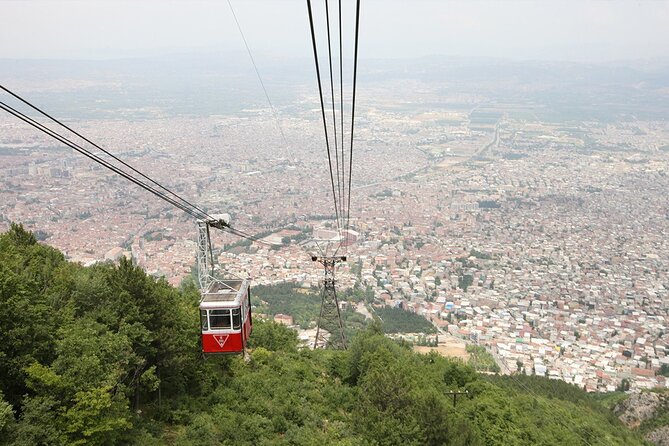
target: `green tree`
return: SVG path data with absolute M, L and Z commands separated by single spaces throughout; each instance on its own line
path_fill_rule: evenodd
M 462 289 L 464 290 L 462 291 L 467 291 L 468 287 L 472 285 L 473 283 L 473 275 L 471 274 L 463 274 L 465 275 L 460 275 L 458 278 L 458 287 Z
M 15 424 L 14 413 L 12 406 L 4 400 L 4 395 L 0 391 L 0 445 L 10 444 L 14 435 Z
M 48 396 L 27 397 L 23 402 L 21 415 L 16 427 L 15 446 L 22 446 L 45 445 L 66 445 L 68 441 L 62 425 L 57 415 L 61 408 L 57 401 L 53 398 Z
M 70 440 L 68 443 L 74 445 L 101 445 L 118 443 L 122 436 L 123 431 L 129 429 L 132 425 L 129 420 L 130 416 L 126 402 L 115 398 L 111 386 L 93 388 L 87 391 L 77 392 L 74 397 L 72 406 L 67 409 L 62 416 L 65 429 L 64 429 Z
M 641 437 L 625 428 L 599 400 L 574 386 L 540 377 L 478 375 L 471 366 L 433 354 L 414 354 L 410 345 L 385 338 L 378 318 L 350 337 L 349 351 L 299 349 L 295 332 L 276 323 L 255 321 L 250 362 L 239 356 L 208 357 L 205 362 L 199 355 L 198 289 L 188 280 L 177 290 L 151 277 L 127 260 L 88 267 L 66 262 L 60 252 L 38 243 L 17 224 L 0 237 L 0 391 L 0 444 L 32 445 L 203 444 L 267 445 L 312 444 L 355 445 L 408 444 L 485 445 L 566 444 L 641 445 Z M 456 389 L 469 391 L 453 408 L 446 392 Z M 346 320 L 364 325 L 354 313 L 343 312 Z M 358 287 L 351 292 L 362 299 L 367 291 Z M 282 304 L 292 305 L 287 297 Z
M 34 361 L 49 361 L 53 359 L 53 351 L 54 335 L 56 331 L 57 315 L 52 308 L 55 303 L 50 295 L 44 292 L 53 282 L 64 261 L 62 254 L 51 248 L 39 245 L 31 234 L 23 230 L 22 226 L 13 224 L 10 231 L 0 236 L 0 324 L 3 340 L 0 344 L 0 388 L 10 404 L 17 407 L 26 391 L 24 368 Z
M 297 335 L 296 331 L 273 321 L 267 321 L 257 318 L 253 322 L 253 335 L 249 341 L 249 348 L 261 347 L 271 351 L 277 351 L 296 352 L 298 343 Z
M 662 364 L 660 367 L 660 368 L 657 373 L 657 374 L 662 376 L 669 377 L 669 365 L 667 364 Z
M 475 372 L 474 368 L 456 360 L 449 360 L 445 363 L 443 375 L 443 382 L 450 388 L 461 389 L 470 383 L 476 381 L 478 375 Z

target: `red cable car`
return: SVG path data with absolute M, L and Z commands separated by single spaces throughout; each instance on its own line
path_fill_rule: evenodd
M 200 302 L 201 336 L 202 353 L 207 354 L 244 353 L 248 339 L 252 331 L 252 323 L 250 297 L 250 288 L 247 280 L 235 279 L 228 280 L 214 280 L 202 294 L 202 298 Z

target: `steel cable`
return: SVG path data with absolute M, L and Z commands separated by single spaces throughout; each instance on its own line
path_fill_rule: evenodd
M 331 157 L 327 127 L 327 122 L 325 114 L 325 110 L 319 64 L 315 33 L 312 13 L 311 0 L 307 0 L 308 11 L 310 26 L 314 56 L 319 92 L 321 110 L 328 160 L 331 183 L 335 212 L 335 218 L 340 232 L 341 230 L 339 223 L 340 223 L 339 216 L 339 211 L 337 201 L 337 194 L 335 188 L 334 177 L 332 169 L 332 161 Z

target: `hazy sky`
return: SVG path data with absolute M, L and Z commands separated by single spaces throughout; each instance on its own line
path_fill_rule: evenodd
M 360 58 L 425 56 L 436 54 L 466 56 L 493 56 L 506 58 L 585 61 L 599 61 L 664 57 L 669 56 L 669 0 L 623 1 L 560 0 L 548 1 L 486 0 L 436 1 L 404 0 L 362 0 Z M 244 48 L 227 3 L 223 1 L 89 0 L 85 1 L 31 0 L 12 1 L 0 0 L 0 58 L 116 58 L 199 50 L 239 51 Z M 305 0 L 231 0 L 253 52 L 282 57 L 312 57 Z M 353 0 L 343 0 L 345 10 L 344 17 L 350 27 L 353 17 Z M 317 12 L 322 30 L 323 21 L 321 5 Z M 314 6 L 323 4 L 322 0 L 313 0 Z

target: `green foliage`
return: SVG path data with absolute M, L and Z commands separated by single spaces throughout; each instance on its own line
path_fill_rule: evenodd
M 488 260 L 492 259 L 492 255 L 477 250 L 472 248 L 470 251 L 470 256 L 472 256 L 478 259 Z
M 253 292 L 256 302 L 263 301 L 257 306 L 256 312 L 272 315 L 287 314 L 293 316 L 295 324 L 304 329 L 314 326 L 319 317 L 321 302 L 321 295 L 318 290 L 301 288 L 289 283 L 282 283 L 269 286 L 255 286 Z M 362 314 L 356 312 L 352 306 L 348 306 L 341 311 L 341 313 L 345 328 L 345 336 L 350 339 L 355 332 L 365 327 L 367 322 Z M 341 301 L 359 301 L 369 299 L 369 294 L 373 295 L 370 289 L 362 289 L 357 287 L 343 291 L 340 298 Z
M 346 339 L 352 339 L 358 331 L 362 330 L 366 328 L 370 321 L 370 320 L 360 313 L 356 312 L 354 308 L 350 306 L 341 311 L 342 320 L 344 325 L 344 330 Z
M 271 321 L 265 321 L 256 317 L 253 322 L 253 335 L 249 341 L 249 348 L 255 348 L 260 347 L 272 351 L 296 352 L 298 344 L 297 332 L 281 324 Z
M 358 280 L 360 280 L 362 276 L 362 269 L 363 263 L 362 265 L 362 260 L 359 259 L 356 263 L 352 264 L 350 268 L 350 273 L 355 276 L 356 276 Z
M 464 290 L 465 291 L 467 291 L 467 288 L 473 284 L 473 275 L 471 274 L 463 274 L 458 277 L 458 287 Z
M 662 376 L 669 377 L 669 364 L 662 364 L 660 367 L 660 368 L 657 373 L 657 374 Z
M 452 360 L 447 362 L 444 367 L 443 378 L 443 382 L 448 388 L 455 389 L 463 389 L 467 384 L 476 380 L 477 379 L 477 375 L 473 367 L 456 360 Z
M 590 396 L 602 406 L 607 409 L 611 411 L 614 409 L 617 404 L 623 401 L 629 397 L 629 395 L 623 392 L 609 392 L 605 393 L 600 393 L 594 394 Z
M 11 223 L 10 230 L 3 236 L 12 244 L 18 248 L 25 248 L 31 246 L 36 245 L 37 241 L 36 237 L 30 232 L 25 230 L 21 224 Z
M 0 391 L 0 445 L 8 444 L 10 439 L 13 437 L 15 424 L 14 413 L 12 406 L 4 400 L 4 396 Z
M 11 404 L 16 407 L 26 391 L 24 368 L 35 361 L 49 361 L 53 359 L 53 343 L 58 315 L 50 311 L 56 296 L 38 291 L 48 289 L 54 280 L 58 278 L 64 266 L 64 256 L 55 250 L 38 244 L 32 234 L 28 233 L 19 225 L 13 224 L 10 231 L 0 236 L 0 324 L 2 335 L 0 346 L 0 390 Z
M 46 395 L 44 396 L 33 396 L 25 399 L 21 407 L 22 412 L 16 427 L 15 445 L 20 446 L 30 446 L 40 444 L 44 444 L 63 445 L 67 444 L 67 437 L 63 431 L 63 427 L 57 417 L 57 413 L 61 408 L 56 399 Z
M 93 444 L 102 445 L 110 443 L 116 443 L 120 440 L 122 432 L 131 427 L 130 418 L 127 408 L 127 402 L 116 399 L 113 394 L 111 386 L 95 387 L 91 390 L 77 392 L 74 397 L 72 406 L 67 409 L 62 415 L 64 430 L 72 445 L 82 444 Z
M 19 226 L 13 225 L 10 231 L 0 236 L 0 325 L 4 340 L 0 345 L 0 389 L 19 416 L 14 429 L 17 444 L 107 444 L 120 441 L 124 431 L 131 428 L 134 415 L 130 409 L 131 401 L 137 407 L 142 398 L 152 399 L 161 384 L 168 395 L 193 386 L 200 366 L 195 353 L 197 346 L 196 294 L 186 291 L 179 293 L 162 280 L 156 281 L 124 258 L 119 265 L 105 264 L 87 268 L 65 262 L 61 253 L 39 244 Z
M 426 331 L 433 327 L 422 317 L 399 310 L 381 311 L 383 319 L 367 323 L 353 310 L 344 311 L 345 320 L 359 324 L 360 330 L 350 337 L 349 351 L 299 350 L 295 331 L 276 323 L 254 320 L 253 346 L 248 363 L 240 356 L 211 357 L 205 361 L 199 357 L 197 303 L 200 295 L 192 282 L 185 282 L 179 291 L 149 276 L 128 261 L 84 267 L 66 262 L 61 253 L 40 244 L 18 225 L 0 237 L 0 396 L 0 445 L 112 445 L 117 444 L 178 445 L 484 445 L 642 444 L 638 437 L 623 427 L 605 407 L 576 387 L 538 377 L 482 377 L 468 365 L 432 354 L 422 355 L 385 337 L 382 330 Z M 280 312 L 291 313 L 302 308 L 307 323 L 320 303 L 317 293 L 303 294 L 286 285 L 273 304 L 268 296 L 271 289 L 256 288 L 254 293 Z M 454 408 L 448 390 L 468 390 L 468 398 L 459 398 Z
M 494 200 L 482 200 L 478 202 L 478 204 L 479 208 L 484 209 L 493 209 L 500 208 L 501 204 L 498 202 Z
M 291 242 L 295 243 L 299 243 L 311 238 L 312 238 L 313 234 L 313 227 L 306 227 L 301 229 L 296 227 L 288 228 L 288 229 L 297 230 L 301 231 L 298 234 L 287 236 L 282 237 L 282 241 L 281 241 L 283 245 L 287 245 L 291 243 Z
M 293 316 L 295 323 L 302 328 L 308 328 L 311 323 L 317 320 L 320 311 L 321 295 L 315 290 L 301 288 L 289 283 L 284 283 L 271 286 L 256 286 L 253 291 L 256 305 L 260 301 L 265 303 L 258 306 L 257 311 L 271 315 L 282 314 L 288 314 Z
M 152 241 L 173 240 L 176 238 L 172 236 L 161 233 L 163 232 L 155 231 L 147 231 L 143 236 L 144 239 L 150 242 Z
M 463 404 L 463 408 L 481 426 L 486 444 L 506 445 L 511 444 L 572 444 L 617 445 L 642 444 L 641 440 L 624 427 L 611 413 L 593 400 L 585 393 L 565 383 L 554 387 L 552 391 L 545 393 L 546 389 L 552 387 L 552 381 L 542 377 L 525 377 L 517 375 L 513 377 L 492 377 L 469 386 L 468 390 L 475 395 L 470 404 Z
M 409 444 L 421 445 L 462 444 L 480 444 L 475 428 L 455 410 L 450 407 L 441 378 L 450 374 L 447 370 L 456 364 L 434 354 L 422 356 L 391 342 L 378 332 L 377 326 L 356 336 L 350 350 L 350 382 L 356 382 L 360 403 L 355 412 L 359 430 L 371 443 L 382 445 Z
M 472 366 L 475 370 L 480 371 L 499 373 L 500 369 L 494 358 L 483 346 L 473 345 L 467 345 L 466 350 L 469 354 L 468 364 Z
M 382 320 L 384 333 L 436 333 L 436 328 L 422 316 L 415 313 L 404 311 L 402 309 L 389 307 L 383 307 L 375 309 L 376 315 Z
M 372 303 L 374 299 L 374 294 L 373 289 L 369 286 L 363 289 L 359 284 L 357 281 L 354 287 L 344 290 L 341 294 L 338 291 L 339 299 L 354 302 L 363 302 Z

